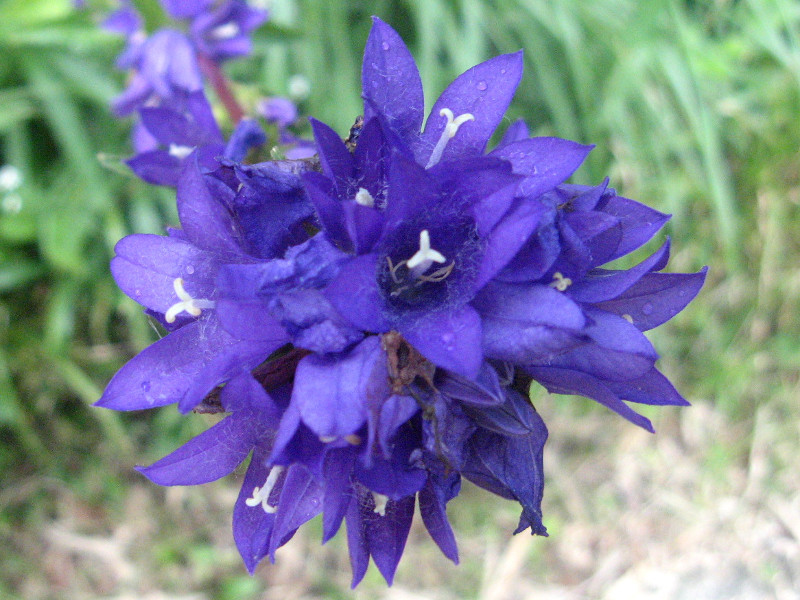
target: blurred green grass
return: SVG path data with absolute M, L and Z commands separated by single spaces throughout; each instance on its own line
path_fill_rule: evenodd
M 524 48 L 526 72 L 507 120 L 524 117 L 536 135 L 555 135 L 597 145 L 575 181 L 596 182 L 607 174 L 619 192 L 675 215 L 667 230 L 673 238 L 673 271 L 711 267 L 707 286 L 685 312 L 653 335 L 664 369 L 688 399 L 708 402 L 732 424 L 738 436 L 721 438 L 710 450 L 708 476 L 751 455 L 757 411 L 761 406 L 789 421 L 797 419 L 800 325 L 800 4 L 790 0 L 643 0 L 599 0 L 590 3 L 567 0 L 448 0 L 404 1 L 274 0 L 272 21 L 257 34 L 255 55 L 228 67 L 240 96 L 252 106 L 261 95 L 290 95 L 299 75 L 311 85 L 300 107 L 345 133 L 360 110 L 359 83 L 360 56 L 374 13 L 397 28 L 411 47 L 421 70 L 428 106 L 457 73 L 496 54 Z M 98 10 L 76 12 L 66 0 L 0 0 L 0 164 L 17 167 L 24 183 L 17 191 L 0 193 L 0 363 L 0 471 L 0 535 L 16 551 L 3 560 L 0 595 L 13 598 L 31 572 L 28 558 L 36 555 L 23 533 L 45 526 L 58 510 L 52 488 L 62 489 L 105 524 L 124 518 L 125 500 L 137 480 L 130 467 L 159 457 L 205 427 L 202 417 L 184 419 L 171 409 L 127 416 L 89 408 L 115 370 L 155 337 L 138 307 L 117 290 L 107 270 L 115 241 L 131 232 L 158 232 L 176 221 L 173 196 L 106 167 L 128 153 L 129 122 L 111 117 L 107 104 L 125 81 L 111 66 L 122 42 L 97 28 Z M 183 531 L 159 540 L 164 583 L 179 565 L 213 562 L 213 544 Z M 259 587 L 241 578 L 233 560 L 228 574 L 191 584 L 219 597 L 256 597 Z M 617 418 L 586 402 L 543 397 L 558 413 L 596 422 Z M 488 535 L 462 516 L 467 537 Z M 591 454 L 591 445 L 575 452 Z M 481 499 L 469 505 L 479 512 Z

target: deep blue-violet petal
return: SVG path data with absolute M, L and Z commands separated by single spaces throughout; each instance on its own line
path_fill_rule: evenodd
M 646 243 L 659 231 L 670 218 L 670 215 L 662 213 L 633 200 L 614 195 L 607 200 L 599 202 L 598 209 L 621 220 L 623 235 L 616 251 L 608 260 L 612 260 L 629 253 Z
M 353 250 L 353 243 L 347 230 L 345 220 L 344 205 L 336 196 L 336 191 L 331 184 L 331 180 L 316 172 L 311 172 L 303 174 L 303 182 L 309 198 L 316 210 L 317 215 L 326 234 L 333 243 L 343 250 L 349 251 Z
M 184 231 L 191 242 L 204 249 L 237 255 L 241 253 L 235 235 L 235 224 L 229 211 L 223 202 L 232 200 L 234 194 L 231 190 L 213 184 L 214 180 L 203 176 L 196 160 L 186 160 L 185 166 L 177 187 L 177 198 L 178 212 Z M 222 193 L 223 189 L 227 190 L 227 198 L 213 196 L 212 185 L 215 192 Z
M 400 500 L 388 500 L 385 509 L 385 515 L 381 516 L 365 502 L 360 505 L 362 519 L 365 523 L 365 535 L 369 551 L 375 563 L 388 585 L 391 585 L 398 564 L 403 552 L 413 517 L 416 497 L 413 495 Z
M 688 406 L 689 402 L 684 399 L 667 378 L 655 368 L 640 377 L 622 382 L 607 381 L 606 386 L 619 397 L 624 400 L 636 402 L 641 404 L 656 405 Z
M 600 380 L 586 373 L 570 369 L 554 368 L 539 366 L 525 367 L 531 376 L 551 393 L 580 395 L 591 398 L 610 409 L 616 412 L 633 423 L 654 434 L 654 429 L 650 420 L 636 412 L 621 400 Z
M 413 347 L 434 364 L 469 378 L 477 377 L 483 358 L 481 347 L 481 319 L 477 312 L 468 305 L 458 309 L 427 314 L 419 318 L 401 325 L 400 331 Z
M 431 537 L 447 557 L 457 565 L 459 561 L 457 546 L 454 534 L 446 515 L 446 504 L 442 493 L 434 485 L 432 478 L 429 478 L 425 485 L 418 494 L 420 513 L 424 524 Z
M 276 514 L 264 511 L 260 505 L 252 507 L 247 505 L 246 501 L 253 496 L 253 488 L 263 486 L 269 472 L 266 462 L 269 452 L 268 448 L 256 447 L 243 481 L 242 486 L 233 510 L 233 536 L 238 550 L 248 571 L 252 575 L 260 561 L 266 556 Z
M 385 364 L 386 359 L 377 335 L 366 339 L 345 355 L 333 356 L 310 355 L 301 360 L 296 371 L 292 401 L 299 409 L 303 422 L 320 437 L 342 437 L 356 432 L 366 420 L 366 398 L 381 387 L 388 396 L 388 383 L 385 377 L 380 377 L 379 362 Z
M 325 124 L 312 118 L 310 120 L 318 150 L 321 165 L 326 176 L 334 181 L 338 191 L 342 195 L 347 194 L 350 180 L 353 176 L 355 165 L 353 156 L 348 150 L 341 138 L 335 131 Z
M 200 434 L 173 452 L 148 467 L 137 467 L 138 471 L 155 483 L 166 486 L 181 485 L 197 485 L 214 481 L 232 472 L 248 455 L 266 426 L 259 421 L 259 411 L 245 410 L 227 417 L 206 431 Z
M 614 313 L 630 320 L 639 330 L 644 331 L 654 328 L 669 320 L 682 310 L 699 292 L 705 279 L 707 266 L 700 271 L 692 274 L 651 273 L 644 276 L 637 283 L 615 299 L 597 304 L 598 308 Z
M 244 410 L 254 410 L 259 412 L 257 419 L 272 430 L 276 430 L 280 420 L 282 411 L 262 386 L 248 370 L 244 371 L 231 379 L 220 392 L 220 403 L 226 412 L 238 412 Z
M 515 142 L 529 138 L 530 136 L 529 128 L 523 119 L 518 119 L 511 124 L 506 131 L 496 149 L 501 148 Z
M 121 290 L 140 304 L 156 312 L 164 313 L 180 300 L 174 289 L 174 280 L 182 277 L 185 290 L 195 299 L 210 299 L 214 297 L 214 279 L 219 262 L 213 256 L 190 243 L 175 238 L 148 234 L 133 234 L 121 239 L 115 246 L 115 257 L 111 262 L 111 272 Z
M 358 498 L 354 498 L 350 503 L 345 516 L 349 554 L 351 565 L 352 575 L 351 588 L 355 588 L 365 575 L 369 562 L 369 550 L 366 536 L 368 524 L 362 520 L 360 504 L 359 500 L 362 494 L 367 495 L 366 491 L 360 493 Z
M 385 332 L 389 330 L 389 324 L 382 311 L 383 302 L 377 282 L 377 273 L 379 256 L 375 254 L 367 254 L 355 258 L 344 264 L 325 292 L 326 297 L 345 320 L 362 330 L 376 332 Z
M 488 237 L 485 251 L 480 266 L 475 288 L 480 289 L 500 271 L 504 268 L 519 250 L 528 240 L 531 234 L 540 222 L 542 216 L 546 209 L 542 204 L 530 202 L 521 202 L 497 225 Z
M 366 44 L 362 69 L 362 93 L 365 99 L 365 120 L 369 120 L 375 107 L 389 124 L 407 143 L 420 132 L 423 118 L 424 104 L 422 83 L 413 58 L 401 38 L 392 28 L 377 17 L 373 17 L 373 25 Z
M 503 118 L 521 78 L 523 66 L 522 52 L 497 56 L 469 69 L 450 84 L 435 103 L 426 123 L 425 130 L 415 150 L 415 154 L 420 164 L 427 164 L 432 152 L 443 133 L 447 119 L 439 113 L 445 108 L 450 109 L 455 117 L 468 113 L 474 115 L 474 120 L 462 124 L 455 136 L 447 144 L 442 155 L 442 162 L 471 154 L 481 154 L 492 134 Z
M 323 486 L 314 480 L 310 471 L 301 465 L 291 465 L 288 469 L 281 491 L 280 497 L 278 501 L 275 521 L 268 549 L 271 558 L 274 562 L 274 553 L 281 546 L 286 543 L 300 526 L 320 513 L 322 509 Z
M 323 501 L 323 544 L 333 537 L 340 527 L 348 508 L 355 496 L 350 479 L 356 452 L 355 448 L 339 448 L 327 453 L 324 468 L 324 477 L 325 483 Z
M 495 370 L 489 363 L 484 361 L 478 374 L 474 380 L 465 378 L 458 374 L 439 370 L 435 384 L 440 393 L 452 399 L 479 407 L 493 406 L 505 402 L 505 396 L 502 384 Z
M 636 266 L 626 270 L 615 271 L 598 269 L 589 272 L 586 278 L 576 282 L 568 290 L 568 295 L 575 300 L 580 302 L 595 303 L 613 300 L 632 286 L 646 274 L 662 263 L 669 254 L 669 240 L 668 238 L 659 250 Z
M 594 146 L 552 137 L 539 137 L 516 141 L 499 147 L 490 153 L 490 156 L 501 158 L 511 162 L 514 173 L 526 176 L 518 190 L 518 195 L 534 198 L 539 196 L 563 182 L 578 168 Z

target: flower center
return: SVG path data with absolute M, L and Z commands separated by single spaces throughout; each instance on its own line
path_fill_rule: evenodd
M 443 264 L 447 262 L 446 257 L 431 247 L 429 230 L 421 230 L 419 248 L 409 259 L 401 261 L 395 266 L 390 257 L 386 257 L 388 263 L 391 286 L 390 296 L 396 297 L 407 291 L 418 287 L 426 283 L 435 283 L 443 281 L 450 275 L 455 265 L 455 261 L 426 275 L 426 273 L 434 263 Z
M 461 125 L 469 121 L 474 121 L 475 117 L 470 113 L 464 113 L 455 118 L 452 111 L 448 108 L 441 108 L 439 115 L 445 117 L 447 121 L 440 137 L 434 148 L 425 169 L 430 168 L 438 163 L 440 160 L 449 140 L 455 136 Z
M 253 507 L 260 505 L 264 511 L 269 514 L 276 512 L 277 507 L 269 504 L 269 497 L 281 474 L 286 468 L 282 466 L 276 466 L 271 469 L 263 486 L 258 486 L 254 487 L 252 497 L 245 499 L 246 506 Z
M 164 317 L 166 322 L 171 323 L 175 322 L 177 315 L 184 311 L 192 316 L 197 317 L 201 315 L 203 309 L 207 309 L 214 308 L 216 302 L 205 299 L 195 299 L 185 290 L 183 279 L 179 277 L 174 280 L 173 284 L 176 295 L 180 298 L 180 301 L 172 305 L 166 312 Z

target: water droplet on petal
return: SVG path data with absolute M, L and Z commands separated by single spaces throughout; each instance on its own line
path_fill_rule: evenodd
M 141 388 L 144 393 L 148 393 L 151 389 L 151 385 L 149 381 L 143 381 L 141 384 Z
M 186 268 L 186 272 L 191 275 L 192 274 L 195 272 L 195 268 L 191 265 L 188 265 Z
M 441 340 L 447 351 L 451 351 L 453 348 L 455 337 L 453 333 L 449 332 L 442 334 Z
M 477 89 L 481 91 L 486 91 L 488 87 L 486 81 L 479 81 L 477 85 Z
M 503 75 L 506 74 L 506 69 L 504 68 L 499 72 Z
M 643 314 L 648 315 L 652 314 L 654 308 L 652 304 L 648 302 L 642 306 L 642 310 Z
M 384 51 L 388 51 L 390 47 L 390 46 L 387 41 L 382 43 L 382 48 Z

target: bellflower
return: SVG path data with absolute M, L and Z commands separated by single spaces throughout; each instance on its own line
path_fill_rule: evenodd
M 425 121 L 422 87 L 416 65 L 398 33 L 376 18 L 365 49 L 362 77 L 364 112 L 345 141 L 326 124 L 312 120 L 320 168 L 310 171 L 311 161 L 241 165 L 242 153 L 228 152 L 219 169 L 201 168 L 197 151 L 190 155 L 176 184 L 182 228 L 167 236 L 131 236 L 120 242 L 112 268 L 120 287 L 172 331 L 134 359 L 113 379 L 99 404 L 125 410 L 178 402 L 180 410 L 209 409 L 231 413 L 214 427 L 142 472 L 161 485 L 199 484 L 225 475 L 253 453 L 234 511 L 234 538 L 249 571 L 276 551 L 308 519 L 321 512 L 325 542 L 346 524 L 354 587 L 362 578 L 371 558 L 389 584 L 401 558 L 417 503 L 426 529 L 445 555 L 457 563 L 458 552 L 445 507 L 459 493 L 462 477 L 521 506 L 518 531 L 547 535 L 542 519 L 543 449 L 549 432 L 528 397 L 534 381 L 553 392 L 586 395 L 648 430 L 653 426 L 626 403 L 685 404 L 684 400 L 655 366 L 657 354 L 643 333 L 674 316 L 698 293 L 706 273 L 666 274 L 669 242 L 629 270 L 604 266 L 646 244 L 669 217 L 621 196 L 606 186 L 565 185 L 592 147 L 554 137 L 530 137 L 524 123 L 512 123 L 495 149 L 486 149 L 522 77 L 521 53 L 499 56 L 469 69 L 444 90 Z M 183 16 L 200 20 L 206 8 Z

